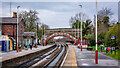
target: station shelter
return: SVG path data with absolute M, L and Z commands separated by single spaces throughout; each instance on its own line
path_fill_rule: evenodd
M 82 42 L 82 48 L 88 48 L 88 39 L 87 39 L 83 37 L 82 40 L 82 41 L 81 43 L 81 38 L 78 39 L 78 44 L 80 44 L 80 46 Z
M 30 47 L 29 46 L 32 42 L 32 46 L 34 46 L 36 41 L 36 33 L 34 32 L 24 32 L 24 46 Z

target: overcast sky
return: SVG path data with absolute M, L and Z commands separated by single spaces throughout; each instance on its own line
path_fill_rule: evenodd
M 92 24 L 93 22 L 93 20 L 95 12 L 95 2 L 12 2 L 11 10 L 15 12 L 16 12 L 16 8 L 17 6 L 21 6 L 19 10 L 20 12 L 23 11 L 35 10 L 39 13 L 38 15 L 40 19 L 41 22 L 46 24 L 50 26 L 50 28 L 68 28 L 70 27 L 69 22 L 69 21 L 71 17 L 71 16 L 75 16 L 75 14 L 81 12 L 81 8 L 77 5 L 81 5 L 79 4 L 83 5 L 82 11 L 88 16 L 88 18 L 92 20 Z M 105 7 L 110 8 L 111 10 L 114 14 L 111 19 L 114 20 L 118 21 L 118 2 L 98 2 L 98 11 Z M 8 2 L 2 2 L 2 7 L 0 7 L 1 8 L 3 9 L 0 9 L 3 12 L 0 12 L 0 16 L 1 15 L 0 17 L 6 17 L 10 17 L 10 3 Z

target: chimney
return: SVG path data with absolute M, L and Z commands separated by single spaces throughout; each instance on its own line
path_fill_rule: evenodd
M 15 12 L 13 12 L 13 18 L 17 18 L 17 13 Z

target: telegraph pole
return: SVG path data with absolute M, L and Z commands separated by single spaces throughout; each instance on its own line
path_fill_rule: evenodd
M 18 26 L 19 20 L 18 19 L 19 19 L 18 15 L 19 17 L 18 13 L 18 9 L 21 7 L 19 6 L 17 6 L 17 45 L 17 49 L 16 49 L 18 53 Z

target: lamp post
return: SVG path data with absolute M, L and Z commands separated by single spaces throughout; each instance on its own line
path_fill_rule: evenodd
M 98 56 L 97 43 L 97 0 L 96 1 L 96 44 L 95 57 L 95 64 L 98 64 Z
M 80 48 L 79 39 L 79 27 L 80 29 L 79 24 L 79 13 L 77 17 L 78 17 L 78 21 L 77 19 L 78 23 L 77 21 L 78 25 L 78 30 L 77 28 L 78 32 L 78 41 L 77 39 L 78 43 L 78 48 Z
M 75 24 L 75 35 L 76 41 L 77 41 L 77 26 L 76 25 L 78 24 Z M 76 23 L 76 17 L 74 17 L 74 21 L 75 19 L 74 23 Z M 77 42 L 75 44 L 76 46 L 77 44 Z
M 43 39 L 44 44 L 42 45 L 46 45 L 45 42 L 45 24 L 44 23 L 40 23 L 43 25 L 43 32 L 42 30 L 43 34 L 42 33 L 43 37 L 44 41 Z
M 81 14 L 81 52 L 82 50 L 82 12 Z M 81 7 L 81 13 L 82 11 L 82 5 L 78 5 Z
M 38 21 L 36 24 L 36 44 L 37 46 L 37 42 L 38 38 L 37 40 L 38 37 L 37 37 L 38 25 Z
M 19 18 L 18 15 L 19 17 L 18 13 L 18 9 L 21 7 L 19 6 L 17 6 L 17 53 L 18 51 L 18 23 L 19 19 L 18 21 Z
M 45 25 L 43 23 L 44 29 L 44 42 L 45 44 Z M 45 46 L 46 45 L 44 45 L 44 46 Z

